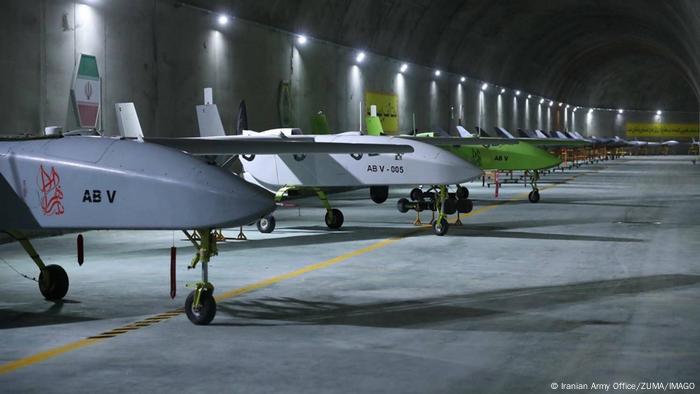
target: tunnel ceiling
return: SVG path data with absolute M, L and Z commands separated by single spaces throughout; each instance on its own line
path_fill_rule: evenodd
M 577 105 L 652 110 L 698 111 L 700 91 L 700 1 L 692 0 L 555 0 L 325 0 L 192 0 L 187 3 L 293 32 L 303 32 L 313 37 L 430 67 L 439 67 L 452 72 Z

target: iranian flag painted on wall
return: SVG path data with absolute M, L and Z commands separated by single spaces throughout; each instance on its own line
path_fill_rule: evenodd
M 73 87 L 73 92 L 77 109 L 79 124 L 81 128 L 97 128 L 97 123 L 100 106 L 101 94 L 101 87 L 96 58 L 95 56 L 81 54 L 77 75 Z

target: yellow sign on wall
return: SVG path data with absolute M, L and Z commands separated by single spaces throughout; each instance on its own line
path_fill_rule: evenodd
M 671 138 L 676 139 L 682 139 L 689 140 L 694 137 L 697 137 L 699 132 L 699 125 L 697 124 L 648 123 L 626 123 L 626 137 L 629 138 L 654 139 L 667 139 Z
M 369 117 L 371 105 L 376 105 L 377 109 L 377 115 L 380 119 L 384 133 L 390 134 L 399 133 L 398 94 L 370 92 L 368 90 L 365 94 L 365 104 L 366 115 Z

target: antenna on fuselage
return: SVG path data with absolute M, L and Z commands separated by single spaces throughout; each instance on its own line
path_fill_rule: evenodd
M 362 133 L 362 121 L 364 113 L 363 103 L 364 102 L 360 101 L 359 108 L 360 112 L 359 121 L 359 132 Z
M 417 133 L 415 118 L 415 112 L 413 112 L 412 115 L 412 132 L 411 134 L 415 136 Z

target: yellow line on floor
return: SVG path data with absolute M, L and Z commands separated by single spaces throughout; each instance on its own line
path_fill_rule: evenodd
M 86 338 L 47 350 L 15 361 L 0 365 L 0 375 L 41 362 L 51 358 L 56 357 L 62 354 L 95 344 L 108 338 Z
M 234 297 L 276 284 L 283 281 L 295 278 L 307 273 L 327 268 L 347 260 L 373 251 L 382 248 L 419 232 L 430 228 L 430 226 L 424 226 L 414 229 L 397 236 L 385 239 L 367 246 L 318 263 L 305 266 L 297 270 L 262 280 L 218 295 L 214 298 L 219 301 Z M 86 338 L 57 347 L 20 359 L 0 365 L 0 375 L 39 363 L 66 353 L 110 339 L 109 337 L 99 337 L 99 333 L 98 337 Z M 522 193 L 500 203 L 493 204 L 474 210 L 469 213 L 460 215 L 461 218 L 474 216 L 504 205 L 508 202 L 520 200 L 527 197 L 527 193 Z M 170 312 L 159 314 L 132 324 L 137 324 L 151 319 L 157 316 L 162 317 L 160 322 L 184 313 L 178 310 L 179 314 Z M 539 190 L 551 189 L 559 184 L 553 184 Z M 130 331 L 141 327 L 129 327 Z M 565 181 L 573 180 L 576 177 L 571 177 Z M 122 329 L 121 327 L 104 333 Z M 118 336 L 122 333 L 114 333 Z M 143 327 L 151 326 L 148 324 Z
M 381 248 L 396 242 L 403 238 L 413 234 L 420 230 L 414 230 L 403 234 L 377 242 L 366 247 L 314 264 L 303 267 L 295 271 L 276 276 L 236 289 L 220 294 L 215 297 L 216 301 L 220 301 L 257 290 L 287 280 L 297 277 L 310 272 L 320 270 L 342 262 L 356 256 L 362 255 Z

